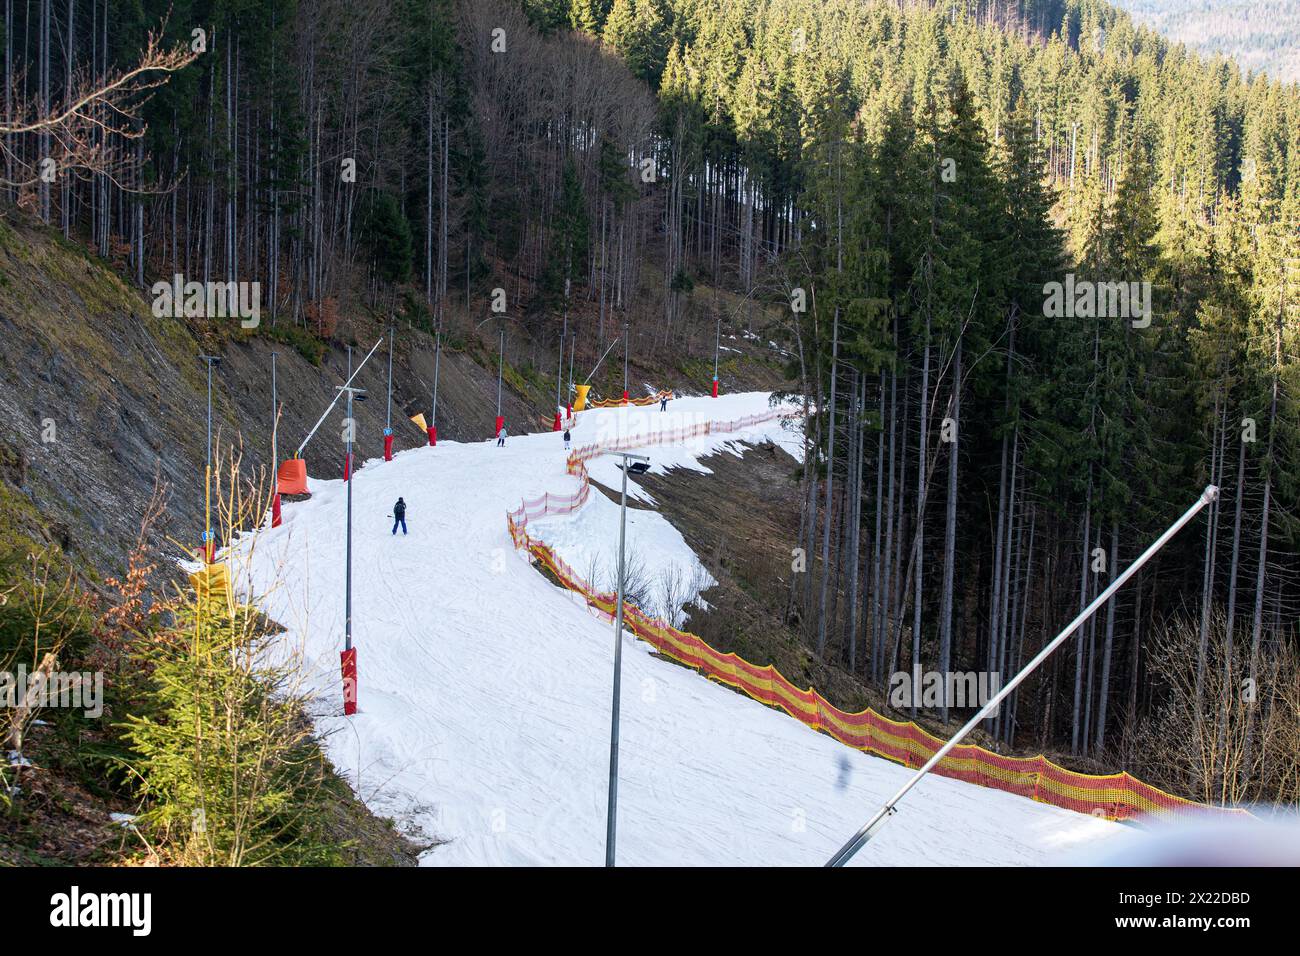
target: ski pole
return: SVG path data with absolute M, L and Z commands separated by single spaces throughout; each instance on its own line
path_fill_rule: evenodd
M 928 773 L 1013 690 L 1084 623 L 1158 551 L 1184 526 L 1208 504 L 1217 499 L 1220 489 L 1210 484 L 1194 504 L 1083 610 L 1010 681 L 912 776 L 897 793 L 886 802 L 869 822 L 865 825 L 826 862 L 827 867 L 841 867 L 877 833 L 905 795 Z

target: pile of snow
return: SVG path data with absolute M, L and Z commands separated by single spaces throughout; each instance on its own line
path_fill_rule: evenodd
M 504 515 L 524 498 L 575 491 L 559 433 L 546 433 L 478 443 L 443 442 L 367 463 L 354 477 L 354 639 L 359 655 L 359 714 L 342 718 L 338 656 L 343 646 L 345 484 L 313 478 L 311 500 L 285 506 L 283 526 L 244 541 L 233 572 L 302 652 L 317 697 L 314 718 L 327 737 L 328 754 L 369 807 L 440 843 L 422 856 L 424 864 L 603 864 L 614 634 L 576 596 L 555 587 L 512 548 Z M 909 770 L 862 754 L 675 664 L 651 657 L 648 646 L 624 635 L 617 862 L 624 865 L 821 864 L 901 785 Z M 1051 862 L 1085 844 L 1140 839 L 1132 829 L 947 778 L 930 778 L 915 790 L 893 821 L 855 862 L 871 864 L 1027 864 Z M 654 438 L 700 420 L 732 420 L 768 410 L 766 394 L 676 399 L 668 408 L 584 411 L 573 434 L 577 445 L 617 435 L 644 436 L 655 471 L 682 466 L 707 471 L 700 458 L 771 439 L 798 453 L 799 436 L 775 422 L 675 445 L 653 445 Z M 582 513 L 529 524 L 580 572 L 591 555 L 610 565 L 617 538 L 617 507 L 594 491 Z M 656 574 L 672 568 L 700 588 L 699 562 L 676 531 L 653 510 L 629 514 L 628 547 Z M 623 477 L 608 457 L 589 462 L 591 478 L 613 489 Z M 391 535 L 391 504 L 405 497 L 410 536 Z M 643 490 L 631 484 L 630 495 L 648 504 Z

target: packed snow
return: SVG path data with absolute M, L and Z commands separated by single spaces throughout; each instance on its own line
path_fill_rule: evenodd
M 577 597 L 554 586 L 512 547 L 504 516 L 524 498 L 574 492 L 578 481 L 567 474 L 561 434 L 545 433 L 472 443 L 442 442 L 369 462 L 354 475 L 353 568 L 354 641 L 359 655 L 359 713 L 343 718 L 338 653 L 343 649 L 345 483 L 312 478 L 310 501 L 285 505 L 283 526 L 245 537 L 230 558 L 236 577 L 288 632 L 283 639 L 302 653 L 315 697 L 313 715 L 331 758 L 369 807 L 434 845 L 420 857 L 425 865 L 602 864 L 604 860 L 614 631 Z M 905 767 L 852 750 L 794 720 L 651 653 L 628 633 L 624 636 L 617 858 L 619 865 L 820 865 L 907 779 Z M 1083 847 L 1123 847 L 1142 836 L 1133 829 L 954 780 L 931 777 L 916 788 L 881 834 L 854 860 L 855 865 L 1011 865 L 1055 863 Z M 583 411 L 572 433 L 575 445 L 627 435 L 644 436 L 654 470 L 706 467 L 699 459 L 774 439 L 797 455 L 800 436 L 778 422 L 667 446 L 653 441 L 702 420 L 733 420 L 769 410 L 767 394 L 675 399 L 664 413 L 657 407 Z M 552 544 L 581 574 L 593 563 L 611 577 L 617 540 L 618 507 L 595 489 L 579 514 L 533 522 L 529 531 Z M 697 557 L 631 480 L 627 548 L 652 579 L 669 570 L 696 589 L 707 584 Z M 611 457 L 589 462 L 592 480 L 615 490 L 622 477 Z M 404 496 L 409 535 L 392 535 L 392 504 Z M 672 594 L 673 614 L 696 594 Z

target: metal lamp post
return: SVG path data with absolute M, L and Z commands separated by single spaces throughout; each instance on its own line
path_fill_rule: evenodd
M 557 431 L 561 430 L 562 390 L 564 366 L 564 346 L 567 335 L 567 320 L 569 281 L 566 277 L 565 290 L 565 300 L 563 324 L 559 345 L 557 368 L 557 386 L 556 409 L 553 430 Z
M 568 380 L 568 389 L 566 396 L 570 399 L 567 403 L 568 416 L 572 419 L 572 397 L 574 393 L 574 378 L 573 373 L 577 334 L 575 332 L 570 341 L 569 373 Z
M 347 385 L 336 387 L 340 393 L 346 393 L 346 456 L 345 460 L 347 493 L 346 498 L 345 591 L 345 649 L 341 656 L 344 682 L 344 711 L 347 716 L 356 712 L 356 658 L 352 641 L 352 520 L 353 504 L 352 487 L 355 470 L 352 463 L 354 422 L 353 417 L 353 402 L 366 400 L 365 390 Z
M 213 365 L 221 361 L 220 357 L 200 353 L 199 358 L 206 362 L 207 380 L 207 424 L 205 478 L 205 527 L 202 538 L 204 559 L 205 563 L 211 563 L 215 554 L 215 535 L 211 525 L 211 501 L 212 439 L 212 373 Z
M 628 357 L 629 335 L 629 324 L 625 319 L 624 326 L 624 338 L 623 385 L 623 403 L 627 405 L 628 399 Z
M 279 412 L 277 386 L 276 364 L 277 352 L 272 350 L 270 354 L 271 362 L 271 383 L 273 416 L 271 436 L 272 465 L 270 475 L 272 498 L 272 527 L 278 527 L 281 523 L 281 501 L 278 489 L 278 424 Z
M 435 330 L 435 364 L 430 421 L 428 427 L 429 446 L 435 446 L 437 438 L 436 421 L 436 410 L 440 361 L 440 352 L 441 348 L 440 333 Z
M 621 675 L 621 654 L 624 606 L 626 505 L 628 472 L 639 475 L 648 470 L 649 461 L 648 457 L 627 453 L 615 453 L 624 460 L 621 466 L 623 473 L 621 499 L 617 598 L 615 624 L 614 669 L 611 726 L 610 761 L 608 788 L 607 816 L 606 867 L 615 866 L 620 701 Z
M 389 462 L 392 458 L 393 433 L 391 425 L 392 391 L 393 341 L 394 330 L 390 323 L 388 332 L 387 379 L 387 395 L 386 422 L 383 434 L 384 440 L 384 459 Z
M 498 387 L 496 410 L 496 428 L 493 438 L 500 432 L 504 422 L 501 409 L 502 405 L 502 387 L 504 356 L 504 326 L 500 328 L 499 349 Z
M 720 311 L 717 316 L 717 323 L 715 333 L 715 364 L 712 385 L 712 397 L 718 397 L 719 381 L 719 363 L 721 315 Z

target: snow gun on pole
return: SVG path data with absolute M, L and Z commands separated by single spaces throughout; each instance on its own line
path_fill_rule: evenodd
M 302 452 L 306 445 L 311 439 L 337 403 L 365 364 L 383 342 L 385 338 L 381 337 L 375 344 L 355 370 L 351 374 L 318 421 L 295 451 L 294 458 L 301 457 Z
M 1082 611 L 1017 674 L 1005 685 L 895 793 L 863 827 L 826 862 L 827 867 L 841 867 L 878 832 L 889 817 L 895 813 L 897 804 L 928 773 L 972 730 L 994 710 L 1024 680 L 1099 609 L 1157 552 L 1182 528 L 1206 506 L 1218 498 L 1218 487 L 1210 484 L 1195 503 Z

